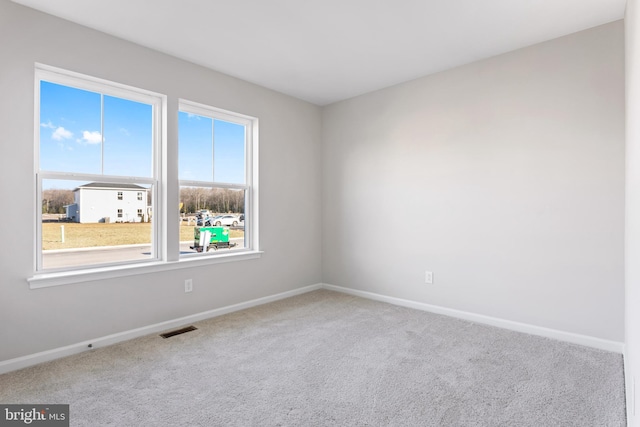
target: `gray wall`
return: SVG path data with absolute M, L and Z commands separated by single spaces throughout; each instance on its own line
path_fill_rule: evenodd
M 328 106 L 324 109 L 2 0 L 0 4 L 0 114 L 3 130 L 0 136 L 0 194 L 9 207 L 0 233 L 4 249 L 0 263 L 0 361 L 140 327 L 324 281 L 331 284 L 617 341 L 624 338 L 623 234 L 624 202 L 624 90 L 623 23 L 617 22 Z M 33 62 L 39 62 L 167 94 L 173 109 L 180 97 L 259 117 L 260 121 L 261 259 L 32 290 L 25 281 L 32 273 L 34 236 L 33 115 Z M 174 153 L 177 117 L 169 117 L 169 134 Z M 184 278 L 194 278 L 194 293 L 183 293 Z M 424 285 L 424 270 L 435 273 L 435 285 Z
M 323 109 L 323 282 L 435 305 L 620 342 L 624 339 L 624 279 L 623 274 L 624 214 L 624 25 L 620 21 L 337 103 Z M 425 269 L 434 271 L 434 285 L 424 284 Z
M 0 135 L 0 186 L 5 208 L 0 234 L 3 249 L 0 263 L 0 361 L 75 343 L 321 282 L 321 188 L 320 139 L 321 113 L 318 107 L 23 7 L 4 0 L 0 0 L 0 113 L 2 128 Z M 178 97 L 258 117 L 260 121 L 260 218 L 261 246 L 265 252 L 261 259 L 40 289 L 30 290 L 26 280 L 32 273 L 34 238 L 33 222 L 35 213 L 33 164 L 34 61 L 166 94 L 171 108 L 177 108 Z M 177 116 L 168 118 L 171 150 L 174 154 Z M 185 278 L 194 278 L 194 293 L 184 294 L 183 285 Z M 177 206 L 177 188 L 174 184 L 171 193 Z M 169 223 L 179 222 L 175 211 Z
M 628 0 L 625 20 L 626 36 L 626 132 L 626 238 L 625 269 L 626 291 L 625 300 L 626 304 L 625 357 L 625 368 L 627 392 L 628 423 L 629 427 L 640 426 L 640 386 L 638 373 L 640 369 L 640 261 L 640 192 L 640 122 L 638 118 L 640 114 L 640 10 L 637 0 Z

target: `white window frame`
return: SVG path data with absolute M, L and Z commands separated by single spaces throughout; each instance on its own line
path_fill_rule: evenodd
M 179 98 L 179 112 L 189 113 L 209 118 L 239 124 L 245 127 L 245 184 L 236 184 L 220 182 L 210 181 L 178 180 L 179 189 L 183 187 L 222 188 L 241 190 L 245 190 L 245 248 L 232 251 L 232 253 L 241 253 L 245 252 L 254 253 L 259 253 L 258 215 L 258 119 L 250 116 Z M 226 256 L 225 252 L 210 251 L 199 253 L 183 255 L 181 259 L 186 260 L 194 257 L 203 258 L 217 258 Z
M 235 122 L 241 119 L 250 125 L 247 129 L 247 144 L 245 156 L 246 186 L 248 193 L 245 197 L 245 220 L 246 247 L 242 250 L 214 253 L 204 256 L 180 257 L 179 239 L 170 238 L 168 220 L 174 217 L 168 212 L 176 209 L 177 199 L 169 204 L 167 195 L 169 191 L 182 185 L 189 185 L 188 181 L 178 181 L 177 159 L 168 159 L 167 152 L 178 153 L 177 140 L 168 141 L 168 125 L 174 125 L 176 136 L 178 123 L 166 119 L 168 114 L 178 116 L 178 111 L 168 111 L 166 95 L 42 64 L 35 63 L 34 116 L 34 162 L 35 184 L 34 194 L 35 220 L 33 224 L 34 247 L 33 274 L 27 280 L 31 289 L 62 285 L 151 273 L 259 258 L 263 252 L 259 249 L 258 188 L 258 119 L 256 118 L 185 100 L 178 100 L 179 110 L 184 111 L 189 110 L 207 116 L 215 112 L 215 118 Z M 39 167 L 40 147 L 40 80 L 147 103 L 153 105 L 154 124 L 153 135 L 153 169 L 152 178 L 114 176 L 41 171 Z M 66 268 L 58 270 L 44 270 L 40 268 L 42 264 L 42 238 L 41 234 L 42 210 L 38 208 L 42 202 L 42 179 L 61 179 L 129 184 L 134 183 L 150 185 L 152 205 L 154 210 L 152 248 L 151 259 Z M 211 187 L 226 187 L 217 183 Z M 169 148 L 170 143 L 175 150 Z
M 34 235 L 36 252 L 34 262 L 34 277 L 59 272 L 71 274 L 87 270 L 108 268 L 110 266 L 156 262 L 162 259 L 163 246 L 165 238 L 161 232 L 164 219 L 162 206 L 165 190 L 162 184 L 162 153 L 164 149 L 163 118 L 166 107 L 166 96 L 145 90 L 41 64 L 35 64 L 35 112 L 34 116 L 35 142 L 34 168 L 36 175 L 35 206 L 41 206 L 43 180 L 50 179 L 112 183 L 119 184 L 142 184 L 149 185 L 152 192 L 152 204 L 156 207 L 152 227 L 151 257 L 143 260 L 124 261 L 111 264 L 96 264 L 67 267 L 59 269 L 44 269 L 42 257 L 42 210 L 37 208 Z M 40 158 L 40 81 L 46 81 L 57 84 L 152 105 L 152 169 L 150 177 L 135 177 L 41 170 L 39 162 Z

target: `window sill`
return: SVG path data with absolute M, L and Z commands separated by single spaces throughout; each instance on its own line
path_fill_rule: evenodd
M 168 262 L 153 262 L 123 265 L 89 269 L 50 273 L 37 274 L 32 277 L 27 279 L 30 289 L 36 289 L 91 281 L 146 274 L 179 269 L 196 267 L 228 262 L 256 259 L 261 257 L 262 251 L 250 251 L 211 256 L 202 256 L 185 258 L 178 261 Z

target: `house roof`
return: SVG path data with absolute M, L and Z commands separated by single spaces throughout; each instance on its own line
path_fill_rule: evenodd
M 93 182 L 95 183 L 90 183 L 82 185 L 73 190 L 76 191 L 82 188 L 105 189 L 111 189 L 134 190 L 147 190 L 146 188 L 136 184 L 109 183 L 101 183 Z

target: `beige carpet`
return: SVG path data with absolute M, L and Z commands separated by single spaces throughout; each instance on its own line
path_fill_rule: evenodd
M 0 376 L 0 403 L 69 403 L 71 426 L 551 426 L 625 426 L 622 355 L 577 346 L 323 290 L 193 324 L 198 330 L 166 339 L 153 335 Z

